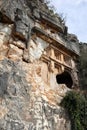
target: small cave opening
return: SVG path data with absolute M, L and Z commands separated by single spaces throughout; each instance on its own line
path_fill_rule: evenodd
M 71 75 L 70 76 L 69 72 L 65 71 L 63 73 L 59 74 L 56 75 L 56 80 L 58 84 L 65 84 L 68 88 L 72 88 L 73 82 Z

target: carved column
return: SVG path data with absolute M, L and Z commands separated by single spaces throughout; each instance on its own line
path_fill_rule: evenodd
M 51 48 L 50 55 L 52 58 L 55 58 L 54 50 L 55 49 Z
M 61 62 L 64 63 L 64 56 L 65 55 L 61 54 Z
M 63 65 L 64 63 L 64 56 L 65 55 L 61 54 L 61 61 Z M 61 71 L 64 72 L 64 67 L 65 66 L 61 65 Z

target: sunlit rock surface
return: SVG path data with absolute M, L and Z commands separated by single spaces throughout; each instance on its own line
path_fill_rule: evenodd
M 4 1 L 6 0 L 1 0 L 0 3 L 0 130 L 71 130 L 70 121 L 67 114 L 64 109 L 60 106 L 60 102 L 68 91 L 71 91 L 72 88 L 78 87 L 78 78 L 76 65 L 76 61 L 79 56 L 79 51 L 78 42 L 77 38 L 73 34 L 72 36 L 67 34 L 66 27 L 59 16 L 54 19 L 52 17 L 49 13 L 49 11 L 45 3 L 39 0 L 38 2 L 33 1 L 21 0 L 10 0 Z M 38 3 L 42 9 L 38 7 Z M 67 36 L 67 40 L 63 37 Z
M 62 109 L 59 105 L 61 99 L 64 95 L 64 89 L 67 90 L 66 87 L 62 86 L 64 87 L 61 89 L 51 89 L 48 84 L 47 86 L 41 77 L 41 70 L 40 72 L 41 63 L 37 63 L 29 64 L 25 63 L 22 61 L 15 62 L 5 58 L 4 60 L 0 61 L 0 129 L 9 130 L 56 130 L 69 130 L 70 128 L 70 122 L 63 108 Z

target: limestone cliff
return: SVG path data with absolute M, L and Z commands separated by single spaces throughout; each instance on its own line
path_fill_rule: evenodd
M 21 61 L 14 62 L 8 59 L 4 59 L 0 61 L 0 130 L 46 130 L 66 130 L 70 129 L 70 123 L 67 116 L 66 115 L 64 110 L 58 104 L 58 100 L 59 102 L 61 97 L 58 93 L 58 92 L 52 90 L 45 85 L 41 80 L 39 66 L 40 68 L 41 63 L 35 64 L 37 63 L 29 64 L 28 66 L 28 64 Z M 62 94 L 62 89 L 61 92 L 60 94 Z
M 36 0 L 38 1 L 30 0 L 1 0 L 0 3 L 0 130 L 70 130 L 71 128 L 70 121 L 67 114 L 64 109 L 60 106 L 60 102 L 65 95 L 67 91 L 72 91 L 70 90 L 78 86 L 78 77 L 77 73 L 76 62 L 79 56 L 79 48 L 78 44 L 79 42 L 75 35 L 68 34 L 67 29 L 63 20 L 57 15 L 52 14 L 48 8 L 47 4 L 42 0 Z

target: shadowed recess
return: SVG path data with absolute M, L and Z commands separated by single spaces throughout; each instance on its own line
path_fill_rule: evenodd
M 72 88 L 73 82 L 71 75 L 66 71 L 65 71 L 61 74 L 56 75 L 56 80 L 58 84 L 65 84 L 68 88 Z

